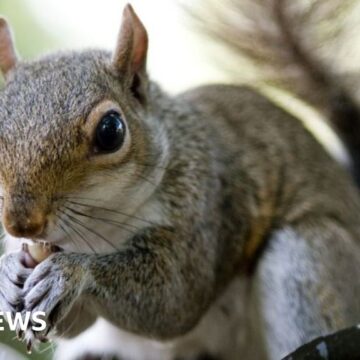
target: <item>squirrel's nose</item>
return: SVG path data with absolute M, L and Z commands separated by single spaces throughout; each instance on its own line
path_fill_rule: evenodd
M 40 211 L 36 210 L 23 214 L 17 214 L 13 211 L 8 211 L 4 209 L 3 221 L 3 225 L 9 234 L 15 237 L 34 238 L 39 237 L 43 233 L 46 226 L 47 222 L 46 216 Z

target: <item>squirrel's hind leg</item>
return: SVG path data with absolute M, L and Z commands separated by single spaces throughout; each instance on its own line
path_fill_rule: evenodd
M 306 222 L 277 231 L 271 238 L 268 246 L 259 262 L 255 277 L 255 293 L 259 308 L 263 331 L 269 354 L 269 359 L 277 360 L 282 358 L 293 350 L 316 337 L 327 334 L 360 322 L 360 244 L 357 238 L 346 229 L 337 223 L 329 219 L 314 219 L 310 222 Z

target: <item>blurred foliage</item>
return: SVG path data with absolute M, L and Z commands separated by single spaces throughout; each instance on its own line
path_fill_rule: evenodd
M 12 28 L 15 39 L 17 50 L 22 59 L 30 59 L 56 46 L 59 41 L 47 32 L 46 29 L 41 26 L 33 16 L 27 4 L 24 0 L 1 0 L 0 5 L 0 14 L 8 20 Z M 17 340 L 15 334 L 7 331 L 0 333 L 0 342 L 2 342 L 21 352 L 28 359 L 40 360 L 49 359 L 52 352 L 49 348 L 53 347 L 46 344 L 39 349 L 39 351 L 34 351 L 32 355 L 27 355 L 26 352 L 25 345 Z M 2 80 L 0 79 L 0 84 Z
M 17 49 L 22 58 L 32 58 L 40 53 L 53 47 L 59 42 L 43 28 L 34 18 L 25 1 L 21 0 L 1 0 L 0 5 L 0 14 L 6 17 L 12 27 L 16 42 Z

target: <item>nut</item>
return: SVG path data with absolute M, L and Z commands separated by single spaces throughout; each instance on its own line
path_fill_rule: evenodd
M 52 254 L 54 251 L 53 247 L 51 245 L 43 243 L 38 243 L 30 245 L 24 243 L 22 248 L 24 253 L 24 265 L 29 268 L 34 268 Z

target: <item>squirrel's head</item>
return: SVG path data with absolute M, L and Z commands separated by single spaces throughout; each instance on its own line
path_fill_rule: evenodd
M 163 154 L 155 139 L 156 135 L 149 125 L 148 82 L 145 69 L 148 38 L 144 27 L 129 4 L 124 9 L 121 27 L 115 51 L 111 54 L 100 51 L 89 51 L 51 55 L 32 62 L 23 62 L 18 60 L 8 24 L 4 19 L 0 19 L 0 69 L 7 83 L 0 93 L 0 184 L 2 192 L 2 219 L 5 231 L 14 237 L 53 241 L 61 237 L 59 230 L 64 229 L 62 237 L 70 233 L 79 234 L 83 237 L 91 237 L 87 229 L 90 219 L 94 224 L 92 230 L 103 224 L 99 223 L 99 214 L 91 215 L 94 209 L 108 208 L 115 200 L 125 215 L 120 222 L 126 223 L 126 219 L 157 187 L 147 178 Z M 109 213 L 102 218 L 112 218 Z M 68 230 L 66 224 L 73 224 Z

